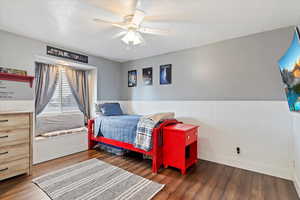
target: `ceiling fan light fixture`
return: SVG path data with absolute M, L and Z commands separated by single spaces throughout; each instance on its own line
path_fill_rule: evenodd
M 136 5 L 133 8 L 131 13 L 123 17 L 123 21 L 119 22 L 116 22 L 99 19 L 94 19 L 95 22 L 106 23 L 108 23 L 115 27 L 117 27 L 123 29 L 123 31 L 117 34 L 112 37 L 113 39 L 117 38 L 121 38 L 121 41 L 126 45 L 126 49 L 130 49 L 135 46 L 140 45 L 140 46 L 145 45 L 146 45 L 146 42 L 143 36 L 143 34 L 161 35 L 166 35 L 170 32 L 168 30 L 154 29 L 156 28 L 147 27 L 143 27 L 143 22 L 145 19 L 146 14 L 145 9 L 145 5 L 149 6 L 148 2 L 141 0 L 136 0 L 134 4 Z
M 129 30 L 126 34 L 122 39 L 123 42 L 128 45 L 138 45 L 142 43 L 142 42 L 139 36 L 138 36 L 136 31 L 134 30 Z

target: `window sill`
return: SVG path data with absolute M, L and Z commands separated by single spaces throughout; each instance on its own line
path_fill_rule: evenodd
M 80 111 L 71 111 L 67 112 L 53 112 L 43 113 L 38 116 L 52 116 L 63 115 L 78 114 L 82 114 L 82 115 L 84 114 Z

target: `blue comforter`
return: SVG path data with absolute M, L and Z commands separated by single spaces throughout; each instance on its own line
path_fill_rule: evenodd
M 95 123 L 94 132 L 95 136 L 104 136 L 104 137 L 124 142 L 132 144 L 134 144 L 136 133 L 137 125 L 141 116 L 139 115 L 121 115 L 119 116 L 99 116 L 95 118 Z

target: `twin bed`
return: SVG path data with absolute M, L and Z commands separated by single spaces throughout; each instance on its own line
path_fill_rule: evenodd
M 113 115 L 107 116 L 98 116 L 95 118 L 88 121 L 88 140 L 89 150 L 99 143 L 128 150 L 133 151 L 147 155 L 152 157 L 152 172 L 157 173 L 160 167 L 163 163 L 163 127 L 173 124 L 178 123 L 178 121 L 174 119 L 168 119 L 158 120 L 153 128 L 147 132 L 147 125 L 145 128 L 142 124 L 143 120 L 147 120 L 149 119 L 139 115 L 124 115 L 122 112 L 119 116 L 118 113 Z M 142 148 L 137 144 L 137 134 L 140 134 L 143 138 L 147 133 L 151 133 L 151 148 Z M 151 122 L 151 119 L 148 120 Z

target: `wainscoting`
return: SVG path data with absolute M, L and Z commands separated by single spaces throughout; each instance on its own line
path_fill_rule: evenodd
M 188 123 L 200 125 L 199 144 L 198 148 L 199 150 L 198 158 L 262 173 L 293 180 L 292 133 L 293 129 L 292 116 L 288 109 L 286 102 L 280 101 L 119 101 L 125 113 L 148 114 L 158 112 L 175 112 L 176 118 L 186 123 Z M 236 154 L 236 147 L 240 147 L 242 153 Z
M 175 112 L 177 118 L 185 122 L 200 125 L 199 144 L 199 153 L 198 158 L 237 167 L 267 174 L 292 180 L 294 179 L 293 160 L 293 116 L 289 111 L 286 102 L 282 101 L 120 101 L 122 107 L 126 113 L 148 114 L 158 112 L 165 112 L 170 111 Z M 33 110 L 33 101 L 4 101 L 0 105 L 1 111 L 5 111 L 28 108 L 27 109 Z M 85 144 L 84 137 L 77 140 L 76 144 Z M 241 147 L 241 154 L 236 154 L 236 147 Z M 46 151 L 57 151 L 53 143 L 52 148 Z M 34 163 L 40 162 L 45 159 L 34 159 Z M 35 140 L 33 149 L 37 149 L 37 145 Z M 37 152 L 35 150 L 34 157 L 38 158 Z
M 294 150 L 294 167 L 293 171 L 294 181 L 295 187 L 298 193 L 298 194 L 300 198 L 300 113 L 293 113 L 294 127 L 294 132 L 293 130 L 294 136 L 293 134 Z

